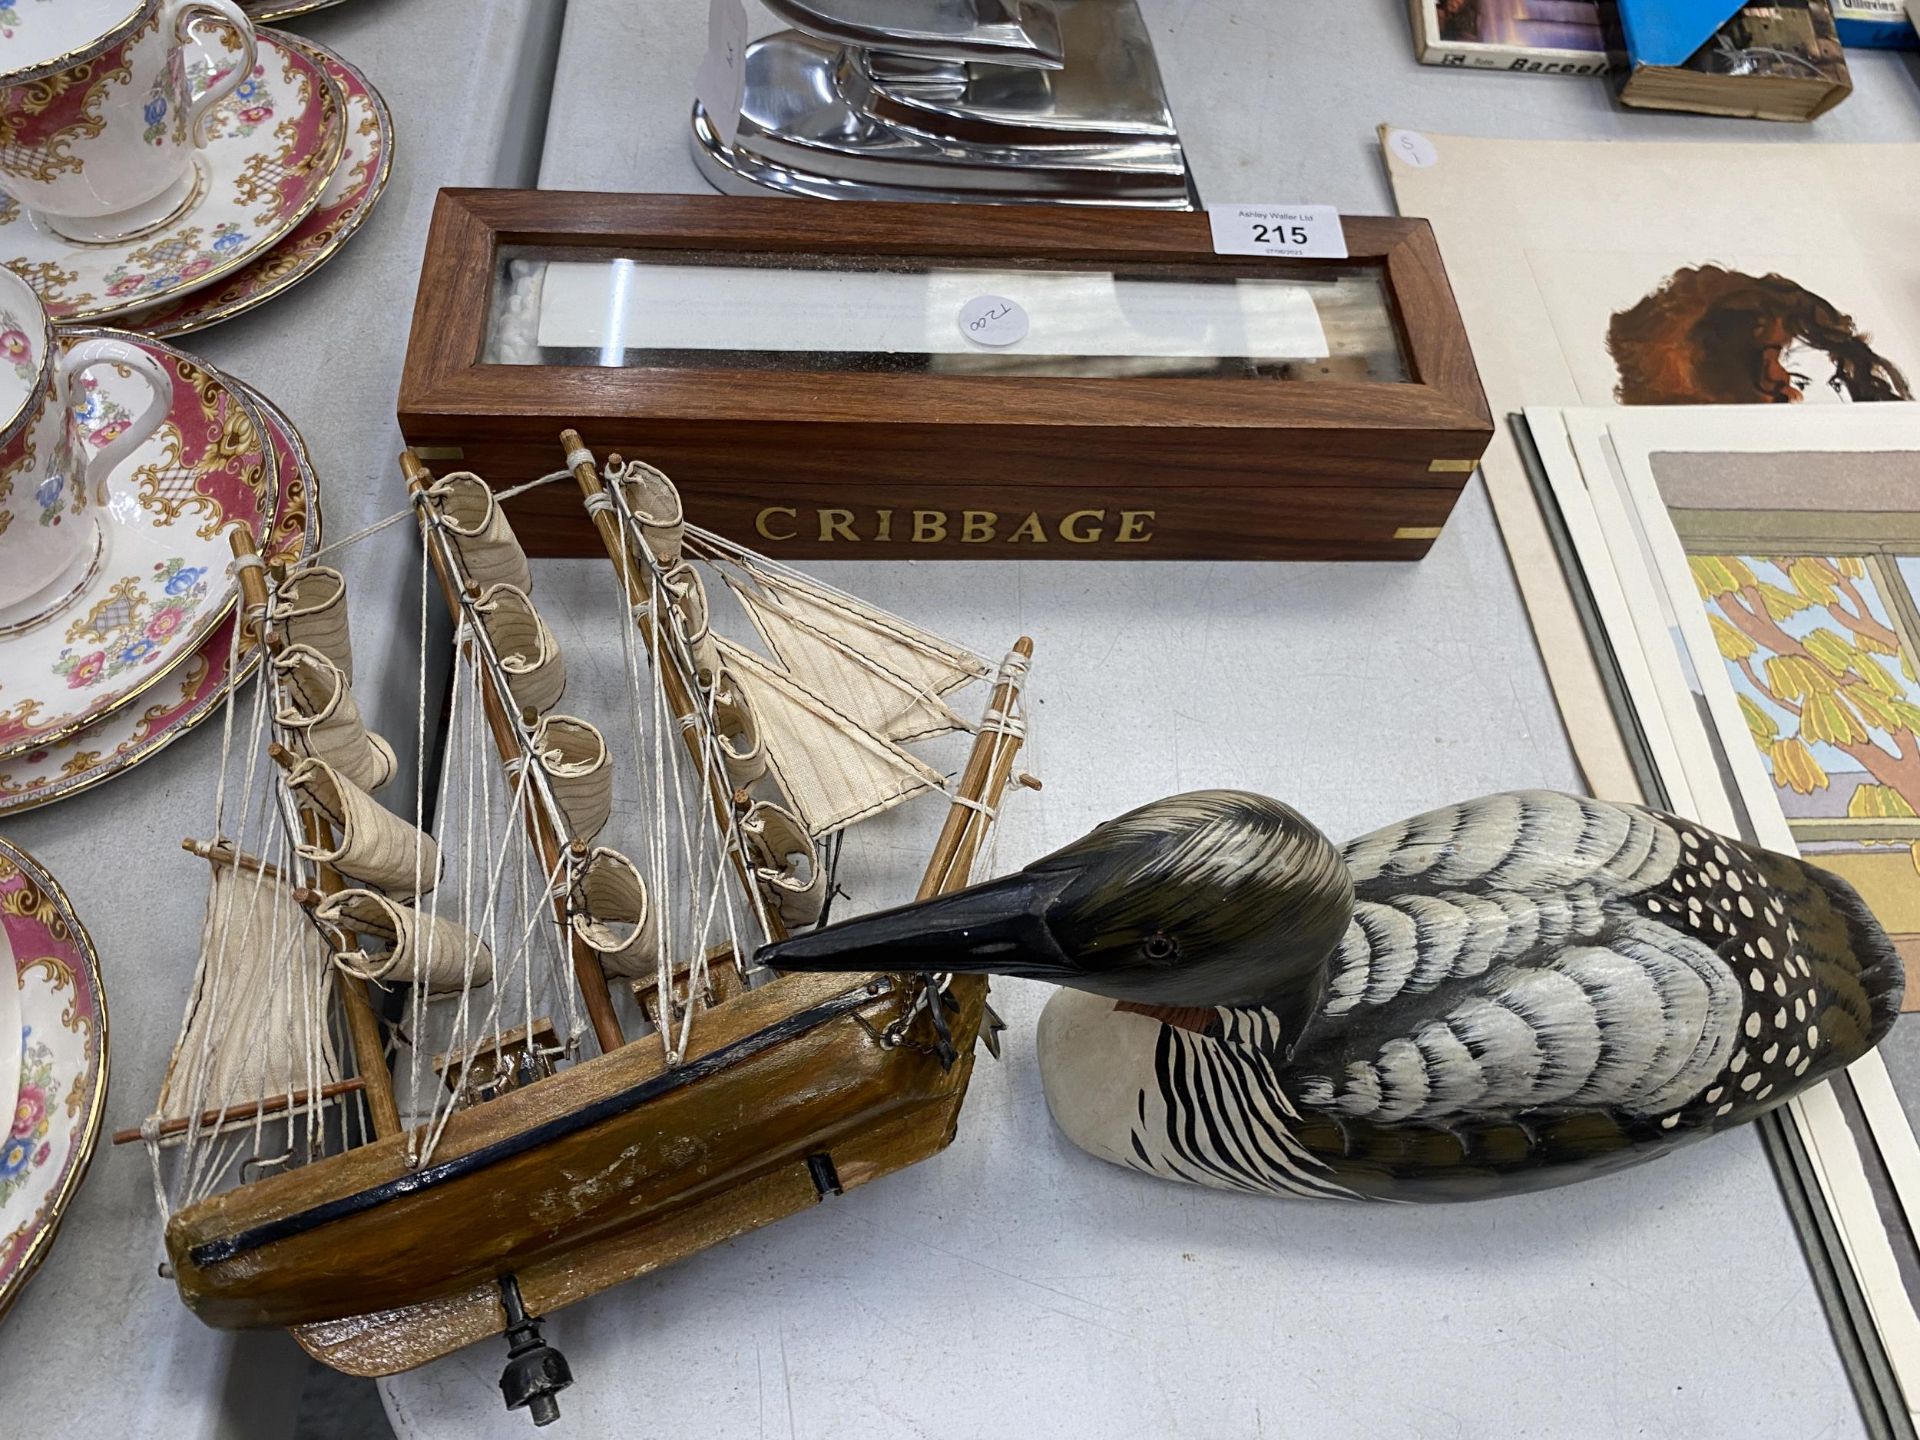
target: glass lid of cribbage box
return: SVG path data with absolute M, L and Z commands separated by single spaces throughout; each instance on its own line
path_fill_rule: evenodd
M 400 408 L 408 440 L 511 486 L 544 472 L 554 420 L 578 421 L 591 442 L 645 457 L 676 475 L 700 524 L 782 555 L 921 558 L 1417 558 L 1435 537 L 1491 434 L 1491 421 L 1431 235 L 1422 221 L 1346 217 L 1347 256 L 1325 260 L 1215 253 L 1205 215 L 994 206 L 466 191 L 443 193 L 426 257 Z M 542 518 L 543 497 L 528 496 L 515 520 L 535 552 L 564 553 L 587 545 L 577 516 Z
M 563 248 L 519 245 L 500 249 L 485 354 L 488 362 L 521 365 L 747 369 L 821 373 L 930 374 L 1092 378 L 1141 376 L 1309 381 L 1405 382 L 1410 374 L 1380 266 L 1337 266 L 1309 275 L 1286 277 L 1141 264 L 1055 263 L 1017 267 L 905 257 L 774 252 L 718 254 L 684 250 L 650 250 L 580 258 Z

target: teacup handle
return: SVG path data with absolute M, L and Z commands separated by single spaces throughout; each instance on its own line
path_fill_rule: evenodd
M 257 42 L 252 22 L 233 0 L 185 0 L 175 10 L 173 23 L 175 35 L 181 44 L 190 43 L 195 25 L 201 20 L 211 18 L 229 25 L 239 37 L 243 53 L 241 61 L 188 103 L 188 115 L 192 144 L 199 149 L 207 144 L 205 127 L 212 110 L 251 76 L 257 64 Z
M 127 341 L 104 336 L 80 341 L 67 350 L 61 363 L 62 394 L 70 400 L 83 373 L 96 365 L 111 364 L 126 367 L 146 381 L 152 393 L 148 404 L 138 413 L 125 431 L 86 457 L 85 465 L 87 489 L 90 499 L 111 474 L 114 468 L 153 434 L 170 413 L 174 397 L 172 380 L 161 362 Z

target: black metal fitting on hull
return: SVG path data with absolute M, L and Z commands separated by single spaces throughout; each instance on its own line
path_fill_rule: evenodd
M 505 1335 L 510 1347 L 508 1363 L 499 1381 L 506 1407 L 512 1410 L 525 1408 L 536 1426 L 548 1426 L 560 1417 L 557 1394 L 572 1384 L 571 1370 L 561 1352 L 546 1344 L 540 1334 L 541 1318 L 527 1315 L 516 1276 L 509 1274 L 498 1280 L 507 1324 Z

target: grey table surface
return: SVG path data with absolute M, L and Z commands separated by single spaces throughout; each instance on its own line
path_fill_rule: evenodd
M 1050 1129 L 1029 1042 L 1043 987 L 1010 981 L 995 988 L 1010 1024 L 1006 1061 L 979 1065 L 955 1145 L 932 1161 L 557 1315 L 548 1328 L 576 1371 L 556 1433 L 999 1436 L 1052 1428 L 1069 1435 L 1853 1435 L 1862 1428 L 1758 1139 L 1740 1133 L 1637 1171 L 1552 1194 L 1459 1208 L 1350 1210 L 1194 1191 L 1118 1171 L 1077 1153 Z M 1421 565 L 843 564 L 819 568 L 838 583 L 983 648 L 1027 632 L 1036 639 L 1036 768 L 1048 787 L 1009 811 L 1001 859 L 1016 865 L 1132 805 L 1185 788 L 1235 784 L 1283 797 L 1340 837 L 1465 794 L 1579 782 L 1487 503 L 1476 482 Z M 1777 127 L 1620 111 L 1603 82 L 1434 71 L 1412 62 L 1399 0 L 1263 4 L 1141 0 L 1203 197 L 1328 202 L 1355 213 L 1393 212 L 1373 133 L 1380 121 L 1445 132 L 1561 138 L 1920 139 L 1920 92 L 1910 60 L 1863 56 L 1854 98 L 1814 127 Z M 687 100 L 706 37 L 703 1 L 570 0 L 540 175 L 545 187 L 701 192 L 687 144 Z M 498 1346 L 478 1346 L 381 1385 L 403 1437 L 511 1436 L 524 1424 L 497 1406 Z
M 1544 1196 L 1437 1210 L 1317 1207 L 1164 1186 L 1086 1159 L 1050 1130 L 1029 1045 L 1041 989 L 1012 982 L 995 991 L 1011 1025 L 1005 1063 L 981 1062 L 954 1147 L 928 1163 L 558 1314 L 548 1328 L 576 1369 L 557 1434 L 998 1436 L 1052 1427 L 1077 1435 L 1857 1435 L 1862 1427 L 1758 1141 L 1739 1133 L 1639 1170 Z M 1580 784 L 1484 495 L 1473 486 L 1427 561 L 1403 566 L 886 564 L 822 567 L 829 578 L 984 648 L 1030 632 L 1038 644 L 1034 767 L 1048 788 L 1010 809 L 1000 857 L 1015 865 L 1130 805 L 1187 787 L 1239 784 L 1288 799 L 1340 837 L 1452 798 L 1503 788 Z M 545 186 L 698 192 L 684 118 L 706 31 L 703 0 L 357 0 L 300 25 L 365 68 L 396 110 L 401 157 L 381 212 L 331 270 L 264 311 L 187 342 L 285 404 L 315 449 L 336 537 L 395 508 L 393 401 L 427 217 L 437 185 L 539 179 Z M 1440 131 L 1549 138 L 1920 139 L 1920 88 L 1910 59 L 1860 56 L 1853 99 L 1813 127 L 1772 127 L 1618 111 L 1602 82 L 1441 72 L 1412 63 L 1399 1 L 1142 0 L 1204 196 L 1325 201 L 1357 213 L 1392 211 L 1372 132 L 1383 121 Z M 9 1434 L 272 1435 L 287 1427 L 296 1356 L 284 1337 L 218 1335 L 191 1319 L 153 1269 L 161 1254 L 144 1157 L 103 1150 L 42 1273 L 0 1331 L 0 1429 Z M 201 902 L 176 846 L 207 811 L 219 741 L 209 731 L 100 791 L 3 825 L 59 875 L 100 944 L 113 1020 L 112 1126 L 134 1124 L 150 1104 L 184 997 Z M 494 1388 L 504 1348 L 490 1343 L 381 1385 L 396 1430 L 405 1437 L 524 1435 Z M 364 675 L 395 677 L 361 692 L 378 725 L 407 734 L 415 658 L 410 627 L 365 624 L 366 596 L 411 594 L 411 547 L 399 530 L 349 552 Z M 579 567 L 543 566 L 544 594 L 591 584 Z M 564 639 L 585 651 L 606 640 L 572 605 Z M 556 32 L 560 46 L 551 113 L 539 115 Z

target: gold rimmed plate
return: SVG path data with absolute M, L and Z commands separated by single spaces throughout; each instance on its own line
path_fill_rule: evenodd
M 217 712 L 230 690 L 253 674 L 260 660 L 251 640 L 244 638 L 237 658 L 234 653 L 235 612 L 229 614 L 190 658 L 137 703 L 120 708 L 78 732 L 0 762 L 0 819 L 68 798 L 118 777 L 160 752 Z M 224 377 L 247 395 L 263 418 L 276 449 L 279 495 L 270 531 L 259 538 L 262 552 L 269 561 L 296 564 L 312 555 L 320 546 L 322 529 L 320 486 L 302 437 L 284 413 L 254 390 Z
M 0 1317 L 10 1308 L 49 1252 L 63 1215 L 84 1178 L 101 1130 L 107 1092 L 108 1048 L 106 1003 L 97 954 L 88 934 L 59 885 L 29 852 L 0 838 L 0 958 L 11 958 L 1 982 L 17 986 L 21 1025 L 17 1036 L 18 1086 L 5 1134 L 0 1137 Z
M 77 243 L 58 236 L 12 200 L 0 196 L 0 259 L 33 285 L 52 317 L 59 321 L 107 320 L 203 289 L 262 257 L 289 236 L 320 203 L 346 145 L 345 101 L 321 62 L 270 30 L 261 30 L 255 71 L 208 117 L 209 144 L 195 156 L 201 181 L 194 200 L 180 215 L 150 233 L 111 243 Z M 189 48 L 195 68 L 216 70 L 238 62 L 237 42 L 230 35 L 201 32 Z
M 189 658 L 234 607 L 237 593 L 225 529 L 236 522 L 259 533 L 272 523 L 277 491 L 274 456 L 263 420 L 249 399 L 199 360 L 157 340 L 121 332 L 69 331 L 74 338 L 109 332 L 136 345 L 156 359 L 174 382 L 169 416 L 152 435 L 115 468 L 105 485 L 104 558 L 74 601 L 29 629 L 0 635 L 0 760 L 52 743 L 132 701 Z M 86 377 L 74 399 L 84 443 L 97 449 L 117 436 L 147 391 L 139 376 L 100 366 Z
M 299 37 L 283 36 L 285 43 L 322 65 L 345 98 L 345 152 L 317 208 L 267 254 L 221 281 L 184 298 L 126 316 L 119 323 L 147 334 L 175 337 L 203 329 L 253 309 L 315 273 L 339 252 L 370 216 L 387 183 L 393 159 L 393 126 L 388 106 L 362 73 L 326 48 Z

